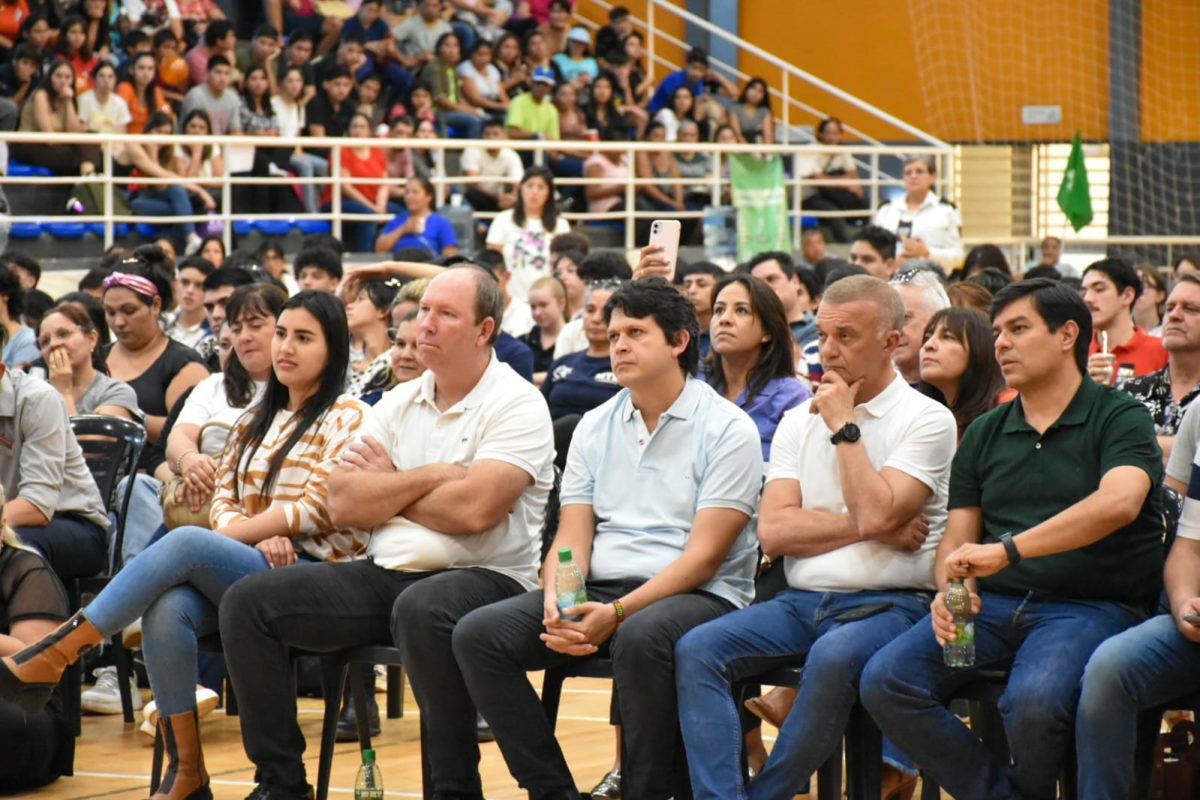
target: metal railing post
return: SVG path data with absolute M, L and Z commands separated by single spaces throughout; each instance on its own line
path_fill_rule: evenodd
M 789 73 L 785 70 L 781 70 L 782 74 L 783 110 L 783 135 L 780 140 L 782 144 L 789 144 L 790 122 L 790 104 Z
M 222 239 L 226 252 L 232 252 L 233 227 L 232 214 L 232 190 L 230 166 L 230 158 L 222 159 L 221 203 L 222 233 Z
M 332 191 L 330 212 L 333 236 L 342 239 L 341 191 L 340 158 L 341 144 L 335 144 L 330 152 L 331 159 L 329 169 Z
M 792 222 L 792 247 L 794 251 L 800 249 L 803 210 L 802 203 L 802 178 L 799 171 L 800 161 L 800 155 L 797 151 L 792 156 L 793 204 L 794 214 Z
M 631 178 L 626 184 L 625 203 L 625 247 L 627 251 L 633 249 L 635 244 L 636 224 L 635 214 L 637 194 L 635 183 L 637 179 L 635 154 L 631 146 L 626 152 L 627 164 Z
M 104 242 L 106 251 L 114 244 L 114 223 L 113 218 L 114 204 L 113 161 L 112 154 L 113 142 L 109 140 L 103 143 L 103 166 L 102 173 L 105 178 L 103 190 L 104 205 L 103 209 L 104 223 Z

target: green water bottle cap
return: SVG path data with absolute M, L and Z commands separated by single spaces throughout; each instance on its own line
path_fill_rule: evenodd
M 573 552 L 571 547 L 563 547 L 558 550 L 558 558 L 560 563 L 569 562 L 573 560 Z
M 374 749 L 364 749 L 363 752 L 363 761 L 366 763 L 374 763 L 376 759 L 376 754 Z

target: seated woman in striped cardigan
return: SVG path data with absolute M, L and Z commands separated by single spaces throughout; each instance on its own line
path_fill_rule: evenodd
M 242 576 L 296 562 L 351 559 L 365 551 L 368 535 L 360 530 L 334 528 L 326 508 L 327 477 L 344 448 L 354 440 L 367 406 L 342 394 L 349 350 L 347 322 L 342 302 L 329 292 L 303 291 L 285 303 L 275 325 L 271 351 L 273 369 L 263 396 L 236 424 L 220 464 L 211 515 L 212 531 L 195 526 L 176 529 L 131 560 L 89 605 L 40 641 L 0 661 L 0 694 L 32 713 L 43 706 L 66 666 L 141 615 L 147 669 L 159 709 L 159 721 L 169 757 L 168 772 L 154 800 L 208 800 L 212 797 L 200 747 L 195 700 L 197 638 L 217 631 L 217 609 L 224 592 Z

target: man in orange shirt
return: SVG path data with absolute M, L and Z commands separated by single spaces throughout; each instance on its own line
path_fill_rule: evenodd
M 1083 297 L 1091 313 L 1094 333 L 1089 351 L 1088 372 L 1098 383 L 1109 384 L 1154 372 L 1166 366 L 1168 357 L 1160 339 L 1147 334 L 1133 323 L 1132 308 L 1142 290 L 1141 278 L 1130 263 L 1120 258 L 1110 258 L 1095 262 L 1088 266 L 1083 275 Z

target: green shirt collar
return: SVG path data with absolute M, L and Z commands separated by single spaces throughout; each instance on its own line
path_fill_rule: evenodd
M 1073 398 L 1058 418 L 1048 427 L 1047 431 L 1063 426 L 1081 425 L 1086 423 L 1091 408 L 1100 392 L 1100 386 L 1085 374 Z M 1026 421 L 1023 408 L 1023 399 L 1019 394 L 1011 403 L 1011 409 L 1002 427 L 1002 432 L 1006 434 L 1034 430 Z

